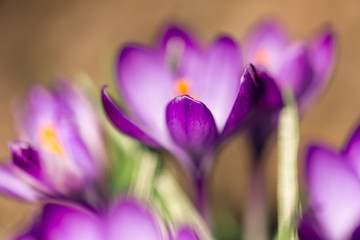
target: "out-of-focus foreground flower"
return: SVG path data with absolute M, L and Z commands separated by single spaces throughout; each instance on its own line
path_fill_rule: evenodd
M 148 240 L 166 240 L 170 239 L 179 240 L 199 240 L 198 236 L 190 226 L 181 226 L 173 233 L 170 232 L 165 223 L 156 214 L 156 212 L 144 204 L 132 198 L 123 198 L 114 205 L 105 211 L 99 212 L 95 212 L 75 205 L 53 204 L 46 204 L 41 215 L 29 231 L 16 238 L 18 240 L 34 239 L 55 240 L 77 240 L 81 239 L 92 240 L 113 240 L 117 239 Z
M 300 111 L 303 112 L 311 108 L 315 101 L 327 86 L 333 71 L 336 55 L 336 41 L 334 33 L 330 28 L 326 28 L 318 32 L 308 42 L 298 41 L 292 41 L 282 24 L 273 20 L 266 20 L 261 22 L 251 30 L 246 39 L 244 49 L 244 53 L 245 63 L 253 63 L 256 67 L 259 79 L 259 100 L 258 109 L 251 123 L 250 129 L 256 154 L 260 154 L 269 135 L 277 125 L 278 113 L 283 105 L 281 92 L 285 90 L 291 90 L 295 95 Z
M 255 102 L 257 82 L 253 66 L 248 65 L 243 72 L 240 50 L 235 42 L 229 37 L 219 37 L 208 50 L 177 27 L 172 27 L 167 30 L 157 47 L 153 49 L 138 45 L 129 45 L 122 49 L 118 59 L 116 72 L 120 93 L 128 107 L 126 113 L 119 109 L 103 90 L 103 104 L 109 118 L 115 126 L 123 132 L 152 147 L 166 149 L 175 155 L 194 182 L 194 186 L 198 186 L 198 192 L 203 191 L 204 175 L 211 166 L 215 147 L 241 127 L 244 123 Z
M 331 147 L 327 147 L 320 145 L 315 145 L 309 148 L 306 165 L 306 177 L 310 199 L 310 209 L 305 215 L 299 229 L 299 234 L 301 239 L 327 239 L 331 240 L 348 239 L 359 239 L 360 219 L 360 125 L 354 133 L 345 147 L 340 151 L 336 151 Z
M 32 201 L 47 198 L 80 198 L 89 191 L 96 191 L 95 183 L 102 173 L 105 157 L 104 141 L 101 128 L 97 114 L 92 103 L 86 98 L 85 94 L 81 89 L 71 85 L 66 80 L 58 80 L 54 89 L 49 90 L 37 85 L 31 89 L 25 100 L 17 104 L 15 111 L 16 125 L 20 141 L 10 142 L 9 147 L 12 154 L 12 162 L 4 164 L 0 169 L 0 192 L 25 200 Z

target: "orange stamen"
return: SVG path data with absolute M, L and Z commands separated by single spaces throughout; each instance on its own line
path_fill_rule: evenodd
M 49 151 L 57 155 L 62 156 L 65 154 L 64 149 L 61 144 L 55 131 L 54 127 L 50 125 L 47 125 L 40 128 L 40 133 L 39 131 L 41 145 Z
M 186 79 L 182 78 L 182 79 L 177 80 L 175 84 L 176 85 L 176 89 L 177 95 L 189 95 L 190 89 L 190 87 L 188 81 Z
M 261 65 L 266 66 L 270 63 L 270 60 L 268 54 L 266 50 L 260 48 L 260 49 L 256 51 L 254 59 L 254 62 Z

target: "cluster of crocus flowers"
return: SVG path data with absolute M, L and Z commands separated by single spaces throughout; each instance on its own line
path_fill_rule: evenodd
M 52 90 L 39 86 L 34 86 L 28 93 L 26 99 L 16 104 L 15 109 L 15 122 L 20 140 L 9 143 L 9 147 L 12 155 L 12 161 L 1 166 L 0 171 L 0 192 L 28 201 L 36 201 L 42 199 L 58 198 L 63 199 L 78 199 L 90 192 L 96 192 L 96 183 L 103 173 L 105 161 L 105 148 L 103 135 L 98 116 L 93 105 L 82 90 L 74 85 L 70 85 L 66 80 L 58 80 Z
M 351 137 L 347 144 L 340 151 L 336 150 L 332 147 L 321 144 L 311 146 L 308 152 L 306 164 L 306 177 L 310 201 L 310 207 L 304 216 L 300 225 L 299 234 L 301 239 L 327 239 L 331 240 L 344 239 L 359 239 L 360 215 L 360 143 L 360 127 L 358 127 Z
M 128 44 L 119 51 L 116 60 L 116 84 L 126 108 L 121 108 L 111 99 L 104 86 L 101 97 L 103 109 L 111 123 L 123 133 L 142 143 L 141 149 L 148 154 L 141 155 L 140 150 L 132 157 L 140 159 L 134 168 L 144 168 L 144 172 L 137 169 L 134 182 L 123 185 L 132 189 L 111 192 L 103 189 L 112 185 L 111 180 L 116 171 L 107 171 L 106 166 L 111 164 L 107 138 L 111 143 L 117 139 L 112 139 L 98 111 L 82 89 L 60 78 L 50 90 L 40 86 L 32 87 L 25 99 L 16 105 L 15 117 L 19 140 L 9 143 L 12 161 L 0 166 L 0 192 L 30 202 L 47 201 L 39 215 L 17 239 L 68 239 L 111 240 L 116 239 L 197 240 L 206 235 L 205 240 L 213 238 L 199 231 L 205 224 L 188 212 L 195 211 L 190 204 L 183 213 L 180 204 L 170 202 L 178 200 L 178 190 L 174 191 L 176 196 L 164 202 L 166 192 L 172 192 L 159 183 L 164 169 L 148 162 L 150 148 L 158 160 L 154 149 L 168 151 L 176 157 L 195 190 L 195 205 L 207 222 L 208 212 L 206 176 L 212 169 L 218 147 L 241 130 L 248 129 L 251 135 L 250 142 L 253 146 L 255 160 L 259 159 L 267 139 L 277 126 L 280 111 L 284 106 L 282 95 L 289 91 L 295 102 L 291 107 L 298 108 L 300 113 L 306 111 L 326 86 L 333 70 L 336 52 L 334 35 L 328 27 L 307 42 L 291 41 L 283 27 L 275 21 L 265 21 L 254 28 L 247 37 L 243 48 L 229 36 L 221 35 L 208 46 L 175 25 L 166 29 L 152 48 L 137 44 Z M 308 156 L 307 171 L 311 208 L 303 218 L 299 231 L 301 239 L 356 239 L 360 223 L 359 186 L 356 161 L 360 130 L 357 130 L 345 150 L 338 154 L 322 147 L 312 147 Z M 170 205 L 181 220 L 175 221 L 166 205 Z M 325 182 L 333 187 L 328 189 L 322 188 Z M 190 214 L 193 218 L 191 223 L 186 221 Z M 116 153 L 112 160 L 120 160 Z M 313 227 L 315 221 L 319 227 Z
M 194 227 L 189 225 L 184 220 L 180 224 L 168 223 L 160 214 L 151 202 L 134 194 L 119 193 L 114 196 L 108 191 L 108 183 L 110 171 L 106 169 L 109 163 L 105 138 L 108 138 L 99 113 L 87 92 L 80 85 L 72 84 L 64 79 L 58 79 L 52 88 L 37 86 L 32 87 L 27 94 L 26 98 L 15 105 L 15 120 L 20 140 L 9 144 L 13 160 L 1 166 L 0 173 L 0 193 L 23 200 L 40 204 L 45 203 L 40 214 L 31 221 L 27 229 L 13 238 L 18 240 L 41 239 L 55 240 L 60 239 L 97 239 L 101 240 L 112 239 L 198 240 L 199 236 Z

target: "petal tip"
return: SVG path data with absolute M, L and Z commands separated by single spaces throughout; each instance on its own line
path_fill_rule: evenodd
M 259 86 L 258 85 L 258 78 L 256 69 L 254 65 L 253 64 L 249 64 L 245 66 L 243 75 L 244 75 L 245 78 L 250 78 L 255 87 Z

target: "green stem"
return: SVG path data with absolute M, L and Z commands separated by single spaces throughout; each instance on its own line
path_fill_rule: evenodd
M 285 105 L 280 114 L 279 122 L 278 141 L 278 179 L 277 183 L 278 185 L 277 189 L 278 221 L 278 230 L 277 239 L 280 240 L 297 239 L 296 223 L 295 218 L 298 211 L 298 186 L 297 163 L 297 159 L 299 139 L 299 132 L 297 107 L 293 93 L 290 91 L 285 91 L 283 95 Z

